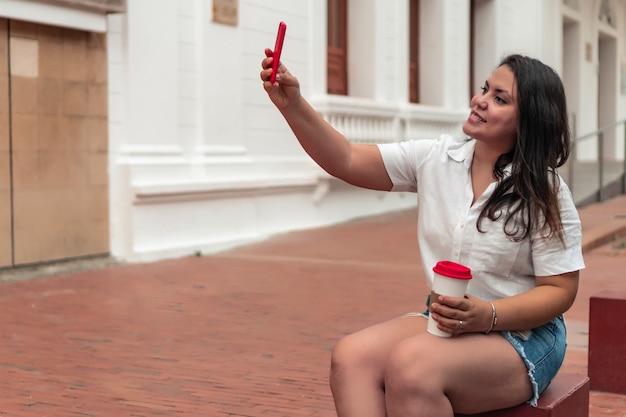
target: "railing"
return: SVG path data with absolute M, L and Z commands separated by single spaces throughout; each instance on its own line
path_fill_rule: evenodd
M 444 133 L 462 137 L 461 127 L 467 116 L 466 110 L 452 110 L 435 107 L 384 103 L 351 97 L 329 95 L 311 99 L 313 106 L 325 119 L 351 141 L 361 143 L 382 143 L 413 139 L 434 138 Z M 626 195 L 626 118 L 573 139 L 572 152 L 569 161 L 560 171 L 572 191 L 576 204 L 580 206 L 603 200 L 621 193 Z M 624 147 L 624 155 L 618 158 L 616 150 L 608 159 L 605 154 L 607 139 L 613 147 L 618 145 L 617 135 L 620 125 L 623 129 Z M 593 147 L 592 139 L 597 140 L 597 148 Z M 575 125 L 573 118 L 570 122 Z
M 434 107 L 408 105 L 392 103 L 382 103 L 351 97 L 329 95 L 310 99 L 312 104 L 322 117 L 351 141 L 357 143 L 379 143 L 392 142 L 410 139 L 434 138 L 444 133 L 458 136 L 462 135 L 461 127 L 467 116 L 467 111 L 451 110 Z
M 609 124 L 585 135 L 576 137 L 573 142 L 570 160 L 567 165 L 567 171 L 568 184 L 574 195 L 574 199 L 579 206 L 601 201 L 619 194 L 626 194 L 626 119 Z M 618 142 L 619 126 L 622 126 L 622 136 L 624 143 L 624 149 L 620 159 L 615 151 L 609 158 L 605 155 L 607 138 L 616 146 Z M 595 138 L 597 157 L 593 159 L 585 159 L 579 148 Z M 592 181 L 590 175 L 598 173 L 596 181 Z

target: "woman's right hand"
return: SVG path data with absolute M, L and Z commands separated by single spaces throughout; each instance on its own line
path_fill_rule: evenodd
M 270 81 L 270 77 L 272 72 L 273 59 L 273 51 L 266 47 L 265 52 L 266 58 L 263 59 L 262 64 L 263 69 L 260 74 L 260 77 L 263 81 L 263 85 L 269 97 L 276 107 L 280 110 L 284 109 L 297 100 L 300 96 L 300 89 L 298 80 L 287 69 L 281 62 L 277 70 L 276 82 L 273 85 Z

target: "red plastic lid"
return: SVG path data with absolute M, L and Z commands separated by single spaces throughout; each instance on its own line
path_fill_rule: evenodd
M 449 261 L 439 261 L 433 269 L 434 272 L 439 274 L 445 276 L 458 279 L 472 279 L 471 270 L 467 267 L 463 265 L 453 262 Z

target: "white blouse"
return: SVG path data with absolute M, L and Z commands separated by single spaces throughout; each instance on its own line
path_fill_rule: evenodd
M 433 140 L 414 140 L 396 143 L 378 145 L 387 171 L 393 183 L 392 191 L 406 191 L 417 192 L 418 208 L 418 241 L 429 289 L 432 285 L 433 273 L 432 269 L 439 260 L 447 260 L 463 264 L 471 268 L 473 277 L 468 286 L 468 293 L 485 300 L 493 300 L 525 292 L 535 287 L 535 276 L 557 275 L 585 268 L 582 253 L 582 232 L 580 220 L 569 189 L 561 177 L 559 198 L 565 245 L 556 237 L 549 240 L 536 231 L 520 242 L 511 241 L 503 231 L 504 216 L 494 222 L 485 217 L 481 224 L 481 233 L 477 228 L 477 219 L 488 198 L 494 190 L 496 183 L 491 184 L 472 206 L 473 195 L 470 170 L 475 144 L 474 139 L 459 141 L 448 134 Z

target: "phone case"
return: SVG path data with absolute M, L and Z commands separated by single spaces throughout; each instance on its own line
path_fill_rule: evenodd
M 274 58 L 270 80 L 271 84 L 275 82 L 281 54 L 286 31 L 286 26 L 285 22 L 280 21 L 279 25 L 275 45 L 273 52 L 273 58 Z

